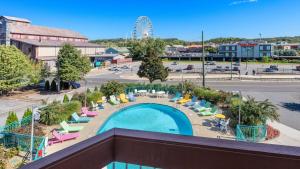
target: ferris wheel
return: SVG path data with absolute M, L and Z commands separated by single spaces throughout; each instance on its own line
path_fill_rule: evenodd
M 150 37 L 154 36 L 153 35 L 153 28 L 151 20 L 146 16 L 142 16 L 138 17 L 138 18 L 135 23 L 133 34 L 133 39 L 142 39 Z

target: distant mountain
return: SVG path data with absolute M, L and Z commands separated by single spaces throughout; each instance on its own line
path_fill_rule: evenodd
M 109 47 L 113 47 L 116 46 L 121 47 L 128 46 L 131 40 L 131 39 L 115 38 L 117 39 L 103 39 L 91 40 L 90 42 L 99 44 L 104 45 Z M 227 43 L 233 43 L 245 40 L 259 40 L 258 38 L 256 39 L 252 39 L 233 37 L 229 37 L 223 38 L 225 37 L 221 37 L 219 38 L 215 38 L 205 41 L 205 43 L 214 43 L 218 44 Z M 182 40 L 175 38 L 164 38 L 166 39 L 162 39 L 166 44 L 167 45 L 198 45 L 202 43 L 199 41 L 188 41 Z M 290 43 L 300 43 L 300 36 L 295 36 L 293 37 L 281 37 L 267 38 L 263 38 L 261 39 L 267 41 L 271 43 L 282 41 L 284 41 Z

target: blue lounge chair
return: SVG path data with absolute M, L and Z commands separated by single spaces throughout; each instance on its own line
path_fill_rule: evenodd
M 190 108 L 192 109 L 196 109 L 202 107 L 204 107 L 206 102 L 205 100 L 201 100 L 199 103 L 195 104 L 193 104 L 195 105 Z
M 179 100 L 180 98 L 181 100 L 181 94 L 177 92 L 175 95 L 176 96 L 169 100 L 172 102 L 175 102 Z
M 88 117 L 79 117 L 77 113 L 75 111 L 71 116 L 71 121 L 68 122 L 71 123 L 86 123 L 90 121 L 90 118 Z
M 213 105 L 209 102 L 206 102 L 205 105 L 194 109 L 196 112 L 209 111 L 211 110 L 211 105 Z
M 188 107 L 191 106 L 195 105 L 197 102 L 197 97 L 195 96 L 193 96 L 191 101 L 187 102 L 184 106 Z
M 129 101 L 132 102 L 136 101 L 136 98 L 133 93 L 129 93 L 128 96 Z

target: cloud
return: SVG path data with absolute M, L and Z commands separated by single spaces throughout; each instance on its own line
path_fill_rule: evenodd
M 255 3 L 259 1 L 257 0 L 242 0 L 238 1 L 235 1 L 229 4 L 232 5 L 238 5 L 246 3 Z

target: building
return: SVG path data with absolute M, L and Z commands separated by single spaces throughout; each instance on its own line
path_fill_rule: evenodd
M 291 44 L 286 42 L 279 42 L 275 44 L 275 48 L 279 50 L 289 50 L 293 49 L 294 50 L 298 50 L 300 49 L 300 45 L 299 43 L 295 43 Z
M 0 44 L 9 45 L 14 45 L 22 51 L 31 58 L 42 61 L 50 66 L 55 66 L 55 61 L 57 58 L 58 52 L 64 44 L 70 44 L 72 45 L 81 51 L 83 55 L 86 55 L 92 59 L 97 56 L 105 52 L 105 48 L 102 46 L 88 42 L 88 38 L 80 34 L 80 33 L 69 30 L 63 29 L 51 28 L 42 26 L 32 25 L 30 21 L 26 19 L 7 16 L 0 16 Z
M 266 56 L 273 57 L 274 45 L 269 43 L 248 42 L 239 42 L 241 43 L 227 44 L 223 44 L 219 46 L 219 53 L 224 59 L 229 58 L 248 59 L 258 59 L 264 56 Z

